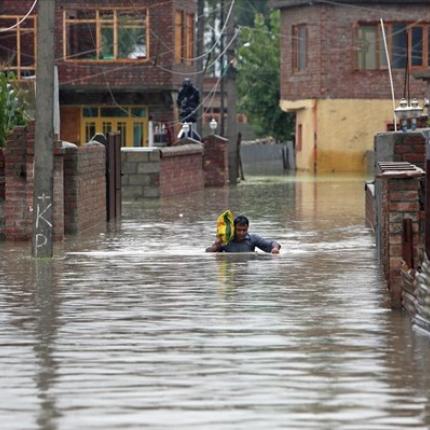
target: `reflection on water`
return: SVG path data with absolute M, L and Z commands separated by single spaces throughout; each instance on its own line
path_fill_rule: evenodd
M 0 244 L 0 322 L 0 417 L 4 430 L 33 429 L 191 429 L 385 429 L 428 428 L 430 424 L 429 395 L 429 337 L 411 327 L 406 315 L 386 308 L 383 281 L 375 261 L 373 239 L 363 224 L 364 212 L 363 181 L 347 177 L 249 176 L 245 182 L 229 190 L 210 189 L 190 196 L 124 204 L 124 220 L 101 231 L 69 239 L 57 249 L 54 261 L 32 261 L 27 244 Z M 207 254 L 202 251 L 213 240 L 215 216 L 227 207 L 250 216 L 252 231 L 277 240 L 283 244 L 282 254 Z

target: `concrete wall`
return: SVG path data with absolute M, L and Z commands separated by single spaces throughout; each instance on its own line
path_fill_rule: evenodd
M 392 104 L 390 100 L 375 100 L 331 99 L 329 100 L 309 100 L 289 102 L 284 100 L 280 106 L 285 110 L 296 112 L 296 160 L 298 169 L 313 171 L 315 166 L 318 173 L 355 172 L 364 174 L 367 170 L 367 153 L 373 150 L 374 135 L 385 130 L 387 126 L 392 120 Z M 299 138 L 299 124 L 302 129 L 302 147 L 300 151 Z

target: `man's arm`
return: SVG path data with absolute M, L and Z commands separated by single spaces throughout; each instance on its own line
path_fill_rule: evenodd
M 216 238 L 216 239 L 212 245 L 204 250 L 207 252 L 221 252 L 222 246 L 222 242 L 220 238 Z
M 275 254 L 279 254 L 281 246 L 278 242 L 269 240 L 267 240 L 257 235 L 252 235 L 254 242 L 255 246 L 265 252 Z

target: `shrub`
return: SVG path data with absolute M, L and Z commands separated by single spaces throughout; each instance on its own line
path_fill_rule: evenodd
M 21 125 L 25 125 L 27 121 L 26 108 L 26 103 L 24 98 L 18 87 L 15 87 L 12 83 L 14 80 L 14 75 L 10 73 L 1 73 L 0 76 L 0 147 L 4 147 L 9 133 L 15 126 Z

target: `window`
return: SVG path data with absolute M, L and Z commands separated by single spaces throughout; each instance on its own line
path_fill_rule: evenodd
M 394 69 L 400 69 L 405 68 L 407 63 L 413 68 L 426 67 L 430 65 L 429 51 L 430 37 L 430 25 L 426 24 L 413 26 L 403 22 L 385 24 L 388 51 L 390 56 L 391 64 Z M 358 26 L 357 31 L 357 63 L 358 69 L 362 70 L 383 69 L 387 67 L 386 55 L 382 37 L 382 31 L 379 23 L 372 24 L 363 24 Z
M 194 45 L 195 41 L 194 37 L 195 29 L 194 21 L 195 19 L 194 14 L 188 14 L 183 11 L 176 11 L 175 20 L 175 63 L 184 63 L 191 64 L 191 60 L 194 54 Z
M 35 75 L 36 63 L 36 19 L 34 15 L 27 17 L 23 22 L 19 23 L 23 16 L 8 16 L 4 15 L 0 17 L 0 29 L 4 30 L 13 27 L 10 31 L 0 31 L 0 71 L 12 71 L 16 76 L 19 79 Z
M 115 131 L 120 133 L 121 146 L 144 146 L 147 144 L 148 126 L 148 111 L 146 106 L 83 106 L 81 110 L 81 142 L 88 142 L 97 133 L 101 132 L 104 134 Z
M 362 26 L 358 29 L 358 41 L 359 45 L 358 56 L 359 69 L 377 69 L 386 66 L 386 59 L 384 50 L 382 37 L 380 37 L 380 32 L 378 27 L 374 25 L 368 25 Z
M 135 9 L 100 9 L 68 10 L 64 12 L 65 33 L 64 42 L 64 55 L 66 60 L 73 61 L 140 61 L 148 59 L 148 49 L 149 43 L 148 34 L 147 13 L 146 9 L 133 8 Z
M 304 25 L 299 25 L 297 26 L 293 26 L 292 36 L 293 42 L 292 47 L 293 45 L 292 55 L 293 53 L 293 71 L 302 71 L 306 69 L 307 65 L 307 55 L 308 36 L 307 27 Z

